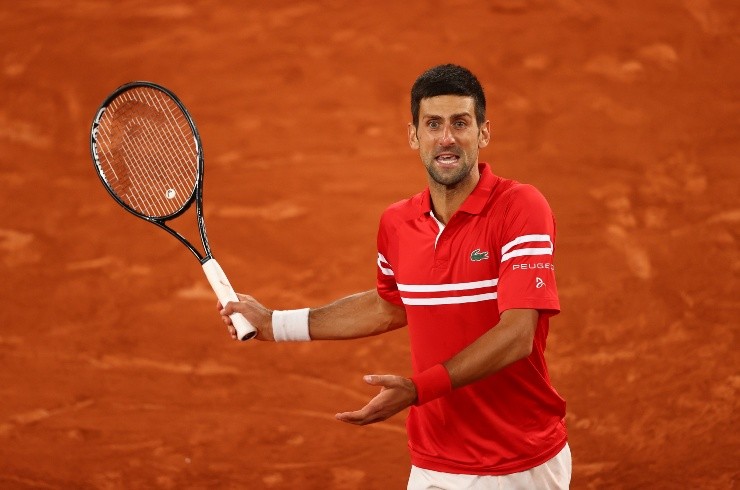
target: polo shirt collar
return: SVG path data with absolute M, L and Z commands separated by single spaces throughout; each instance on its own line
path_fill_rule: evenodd
M 480 176 L 479 182 L 468 197 L 467 197 L 458 210 L 466 213 L 475 215 L 480 214 L 489 198 L 492 190 L 496 182 L 496 177 L 492 172 L 488 163 L 479 163 L 478 165 Z M 431 198 L 428 186 L 422 194 L 421 205 L 421 210 L 422 214 L 427 214 L 431 213 Z

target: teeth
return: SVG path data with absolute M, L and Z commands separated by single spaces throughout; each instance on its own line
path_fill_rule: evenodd
M 447 163 L 455 161 L 457 158 L 456 156 L 452 155 L 443 155 L 436 158 L 441 162 L 443 162 Z

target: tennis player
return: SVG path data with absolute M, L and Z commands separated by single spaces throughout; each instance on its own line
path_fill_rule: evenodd
M 490 130 L 483 89 L 475 76 L 465 68 L 450 64 L 433 67 L 417 78 L 411 90 L 412 121 L 408 126 L 409 146 L 418 151 L 428 175 L 428 189 L 390 206 L 382 215 L 378 232 L 377 287 L 318 308 L 281 311 L 270 311 L 250 296 L 240 296 L 239 303 L 229 303 L 219 312 L 234 337 L 228 314 L 239 311 L 259 330 L 257 339 L 279 341 L 298 341 L 359 338 L 375 335 L 408 325 L 414 376 L 368 375 L 364 380 L 382 391 L 360 410 L 336 414 L 339 421 L 360 425 L 382 421 L 409 407 L 407 431 L 412 465 L 407 489 L 568 489 L 571 476 L 571 459 L 564 420 L 566 404 L 552 386 L 544 356 L 550 318 L 559 312 L 554 263 L 555 221 L 547 201 L 536 188 L 494 175 L 489 165 L 478 162 L 479 150 L 489 144 Z

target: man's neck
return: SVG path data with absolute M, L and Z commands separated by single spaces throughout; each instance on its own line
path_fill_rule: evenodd
M 476 166 L 465 179 L 454 186 L 448 186 L 440 184 L 429 178 L 429 185 L 432 208 L 437 219 L 446 225 L 452 216 L 460 207 L 465 200 L 472 192 L 480 179 L 480 174 Z

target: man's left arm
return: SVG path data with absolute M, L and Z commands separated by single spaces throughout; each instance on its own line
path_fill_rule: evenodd
M 497 325 L 446 362 L 421 374 L 425 379 L 413 379 L 392 375 L 373 375 L 365 376 L 365 383 L 381 387 L 381 392 L 364 407 L 358 411 L 340 413 L 335 416 L 338 420 L 359 425 L 364 425 L 385 420 L 390 417 L 416 403 L 420 404 L 437 397 L 444 392 L 467 385 L 497 372 L 509 365 L 528 356 L 531 352 L 539 314 L 536 309 L 511 309 L 503 312 Z M 418 392 L 416 388 L 425 389 L 429 386 L 433 387 L 427 391 Z
M 530 355 L 539 315 L 538 311 L 533 309 L 511 309 L 503 312 L 496 327 L 491 329 L 452 358 L 443 364 L 449 375 L 451 388 L 455 389 L 472 383 L 497 372 L 511 364 Z

